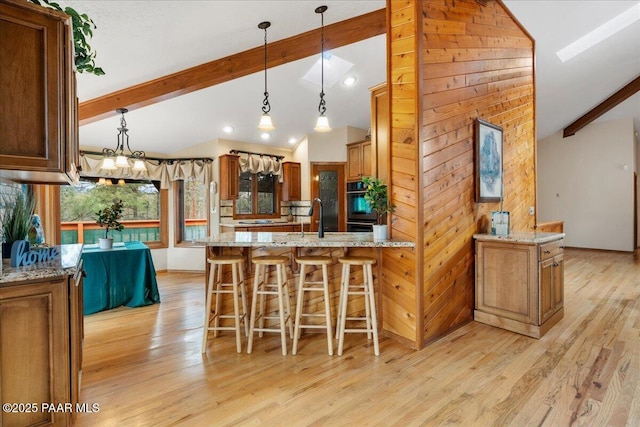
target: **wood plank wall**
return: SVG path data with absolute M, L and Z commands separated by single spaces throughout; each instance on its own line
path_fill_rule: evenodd
M 397 208 L 392 224 L 392 236 L 416 241 L 417 247 L 414 251 L 385 251 L 383 258 L 383 326 L 386 332 L 419 348 L 472 320 L 474 300 L 474 261 L 473 234 L 487 231 L 490 212 L 501 209 L 499 203 L 475 203 L 473 124 L 476 117 L 504 127 L 504 210 L 511 211 L 511 229 L 534 230 L 535 217 L 528 214 L 530 205 L 535 207 L 534 42 L 499 1 L 491 0 L 483 7 L 474 0 L 387 0 L 388 46 L 388 74 L 391 126 L 391 197 Z
M 415 348 L 419 348 L 421 341 L 421 301 L 417 296 L 422 294 L 422 272 L 420 237 L 421 224 L 419 202 L 420 163 L 418 136 L 419 111 L 418 107 L 419 97 L 420 52 L 417 47 L 420 40 L 416 32 L 416 21 L 420 19 L 418 7 L 415 0 L 388 0 L 387 5 L 387 17 L 388 87 L 390 103 L 390 168 L 389 175 L 391 200 L 397 206 L 391 222 L 391 233 L 393 237 L 416 242 L 416 249 L 383 251 L 382 272 L 383 281 L 381 302 L 382 310 L 382 327 L 385 332 Z
M 485 7 L 474 0 L 430 0 L 422 2 L 423 23 L 422 110 L 423 125 L 421 129 L 424 225 L 423 232 L 424 291 L 423 296 L 424 344 L 471 320 L 474 303 L 474 249 L 473 234 L 487 231 L 490 212 L 500 210 L 500 203 L 474 203 L 474 119 L 480 118 L 503 127 L 504 209 L 511 212 L 511 228 L 517 230 L 534 230 L 535 217 L 529 215 L 529 206 L 535 206 L 535 166 L 533 41 L 499 1 L 488 1 Z

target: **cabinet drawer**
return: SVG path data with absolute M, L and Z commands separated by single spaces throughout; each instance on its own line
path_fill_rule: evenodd
M 539 245 L 539 260 L 542 261 L 546 259 L 550 258 L 563 253 L 564 246 L 563 239 L 543 244 Z

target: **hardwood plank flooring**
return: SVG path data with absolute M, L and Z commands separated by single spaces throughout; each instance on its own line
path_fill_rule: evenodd
M 307 334 L 300 339 L 298 355 L 281 356 L 279 336 L 271 333 L 255 340 L 253 354 L 236 354 L 234 334 L 224 332 L 217 338 L 210 337 L 207 355 L 201 355 L 204 274 L 170 273 L 157 276 L 163 303 L 141 308 L 121 308 L 85 317 L 85 344 L 80 402 L 99 404 L 99 412 L 78 414 L 76 426 L 234 426 L 238 425 L 301 426 L 377 425 L 428 426 L 448 424 L 470 426 L 640 426 L 640 262 L 633 254 L 571 249 L 565 251 L 565 317 L 539 341 L 473 321 L 420 351 L 414 351 L 388 339 L 381 339 L 381 355 L 376 357 L 364 334 L 347 335 L 343 357 L 327 355 L 325 335 Z

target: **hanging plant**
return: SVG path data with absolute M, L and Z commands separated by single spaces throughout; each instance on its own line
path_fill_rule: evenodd
M 105 75 L 103 69 L 95 66 L 95 58 L 96 54 L 92 49 L 87 40 L 93 36 L 93 29 L 97 28 L 92 20 L 85 14 L 81 14 L 71 7 L 62 8 L 58 3 L 50 0 L 27 0 L 32 3 L 60 11 L 72 17 L 72 21 L 75 56 L 74 60 L 77 72 L 98 75 Z

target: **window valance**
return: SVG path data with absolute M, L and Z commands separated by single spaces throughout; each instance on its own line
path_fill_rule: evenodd
M 133 164 L 128 168 L 119 168 L 115 170 L 109 170 L 101 169 L 103 157 L 101 154 L 97 154 L 81 153 L 80 158 L 81 171 L 80 176 L 148 180 L 155 180 L 160 181 L 160 185 L 162 189 L 168 189 L 172 181 L 191 179 L 199 180 L 204 184 L 208 186 L 213 179 L 213 159 L 208 158 L 194 159 L 145 159 L 146 171 L 132 171 Z
M 278 177 L 279 182 L 283 182 L 282 171 L 282 165 L 280 159 L 276 157 L 265 155 L 246 153 L 239 152 L 239 163 L 240 171 L 253 173 L 272 174 Z

